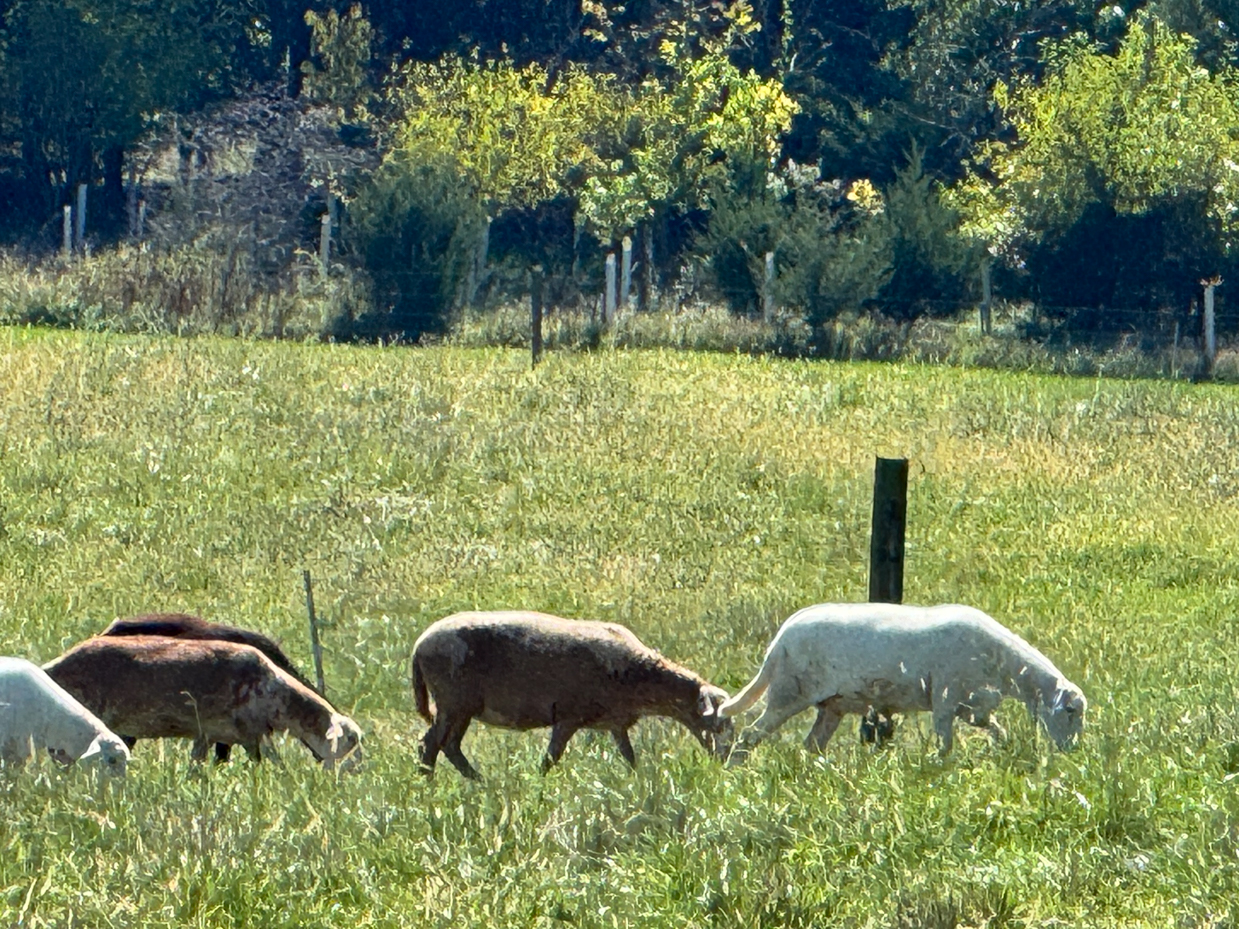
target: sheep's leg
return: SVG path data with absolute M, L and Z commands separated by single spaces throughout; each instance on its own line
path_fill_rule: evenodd
M 759 743 L 772 734 L 793 716 L 807 708 L 802 702 L 777 704 L 773 696 L 768 701 L 765 710 L 755 722 L 750 730 L 744 733 L 735 749 L 731 753 L 727 761 L 728 766 L 736 766 L 747 760 L 748 755 Z
M 631 768 L 635 769 L 636 765 L 635 760 L 635 753 L 628 733 L 626 729 L 614 729 L 612 734 L 617 747 L 621 755 Z
M 561 721 L 554 724 L 551 734 L 551 739 L 542 763 L 542 770 L 544 774 L 555 764 L 560 760 L 568 742 L 575 733 L 578 727 Z
M 263 759 L 260 742 L 256 740 L 252 742 L 242 743 L 245 750 L 248 756 L 253 762 L 258 763 Z
M 939 756 L 946 756 L 951 750 L 953 746 L 953 725 L 959 705 L 958 701 L 948 689 L 944 689 L 941 695 L 941 699 L 933 704 L 932 715 L 934 728 L 940 740 Z
M 446 732 L 446 715 L 440 712 L 421 739 L 421 767 L 427 775 L 433 774 L 436 761 L 441 750 Z
M 136 744 L 137 738 L 130 736 L 121 736 L 122 740 L 128 749 L 129 749 L 131 752 Z
M 955 715 L 975 728 L 985 729 L 994 742 L 1003 742 L 1006 737 L 1005 731 L 992 716 L 1002 701 L 1002 694 L 988 689 L 983 689 L 969 695 L 968 703 L 961 703 Z
M 227 762 L 230 758 L 231 744 L 222 742 L 216 742 L 215 745 L 214 759 L 217 764 Z
M 823 751 L 842 721 L 842 714 L 837 711 L 832 704 L 833 700 L 827 700 L 817 705 L 818 714 L 815 721 L 805 740 L 806 750 L 819 752 Z
M 206 761 L 209 743 L 205 737 L 199 736 L 194 740 L 191 751 L 191 759 L 195 762 L 202 763 Z
M 442 750 L 444 755 L 463 776 L 470 779 L 480 779 L 481 775 L 470 763 L 464 755 L 461 748 L 461 741 L 471 721 L 471 717 L 465 717 L 462 722 L 447 727 L 442 743 Z

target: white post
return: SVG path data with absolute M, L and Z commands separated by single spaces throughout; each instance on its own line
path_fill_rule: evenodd
M 1220 278 L 1212 278 L 1203 281 L 1204 287 L 1204 334 L 1206 370 L 1212 372 L 1216 355 L 1216 341 L 1214 291 L 1215 287 L 1222 282 Z
M 991 316 L 992 298 L 991 267 L 988 257 L 983 263 L 981 268 L 982 280 L 982 301 L 980 309 L 980 325 L 982 334 L 989 334 L 992 330 L 992 320 Z
M 772 323 L 774 315 L 775 257 L 773 252 L 766 252 L 765 257 L 765 273 L 763 287 L 763 318 L 766 323 Z
M 64 257 L 68 258 L 72 254 L 73 238 L 72 207 L 67 204 L 63 206 L 62 239 L 62 250 Z
M 631 284 L 632 260 L 632 242 L 631 237 L 625 235 L 622 240 L 621 277 L 621 288 L 618 306 L 623 309 L 628 309 Z
M 328 273 L 332 230 L 332 219 L 330 211 L 322 213 L 320 224 L 319 260 L 321 273 L 325 275 Z
M 147 212 L 147 202 L 143 199 L 138 200 L 137 225 L 137 237 L 140 241 L 144 236 L 144 230 Z
M 79 183 L 77 193 L 77 205 L 75 246 L 79 249 L 84 249 L 85 238 L 88 186 L 84 183 Z
M 128 184 L 126 195 L 126 209 L 128 224 L 128 235 L 131 240 L 136 239 L 137 219 L 137 192 L 136 169 L 135 164 L 130 160 Z
M 605 279 L 604 310 L 603 318 L 604 326 L 609 326 L 614 322 L 616 310 L 616 292 L 617 288 L 616 259 L 614 252 L 607 253 L 605 265 Z

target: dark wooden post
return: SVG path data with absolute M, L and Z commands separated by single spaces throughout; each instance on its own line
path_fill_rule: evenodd
M 543 349 L 543 270 L 541 265 L 535 265 L 531 271 L 531 349 L 532 367 L 536 367 L 540 359 Z
M 907 459 L 892 459 L 876 458 L 875 469 L 871 541 L 869 602 L 902 603 L 908 463 Z
M 902 603 L 908 461 L 904 459 L 890 459 L 876 458 L 875 470 L 871 540 L 869 602 Z M 878 745 L 892 738 L 895 730 L 895 722 L 871 706 L 860 722 L 861 742 Z
M 325 685 L 322 661 L 322 650 L 319 638 L 317 618 L 314 605 L 311 577 L 309 570 L 303 570 L 303 578 L 310 629 L 312 652 L 315 667 L 317 688 L 320 694 L 325 696 Z

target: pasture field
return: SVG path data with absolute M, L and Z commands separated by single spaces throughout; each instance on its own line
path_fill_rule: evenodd
M 526 354 L 507 350 L 366 348 L 0 329 L 0 641 L 3 652 L 44 662 L 122 614 L 181 609 L 271 632 L 304 669 L 311 668 L 300 574 L 309 567 L 324 628 L 328 695 L 367 730 L 367 763 L 356 775 L 322 773 L 297 743 L 282 744 L 283 764 L 194 767 L 187 743 L 139 743 L 124 783 L 47 763 L 0 773 L 0 926 L 830 927 L 1078 926 L 1225 927 L 1239 920 L 1239 401 L 1233 387 L 1051 377 L 943 367 L 785 361 L 658 351 L 552 355 L 533 373 Z M 639 770 L 630 773 L 607 739 L 580 734 L 548 777 L 536 773 L 547 735 L 473 727 L 464 748 L 487 780 L 468 784 L 444 761 L 433 780 L 419 775 L 407 659 L 419 631 L 455 609 L 521 607 L 627 623 L 648 643 L 734 692 L 750 678 L 781 619 L 803 604 L 865 598 L 873 456 L 910 457 L 907 602 L 965 601 L 988 611 L 1042 649 L 1091 700 L 1082 747 L 1056 754 L 1015 702 L 1000 710 L 1009 741 L 963 731 L 952 756 L 939 760 L 927 719 L 905 720 L 890 748 L 869 752 L 848 720 L 822 757 L 801 748 L 807 715 L 761 746 L 745 768 L 723 769 L 673 724 L 647 720 L 634 730 Z

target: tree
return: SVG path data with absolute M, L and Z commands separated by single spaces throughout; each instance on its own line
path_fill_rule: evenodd
M 997 84 L 993 101 L 1004 110 L 1018 138 L 986 145 L 952 199 L 967 217 L 967 229 L 994 251 L 1044 276 L 1039 288 L 1061 302 L 1071 294 L 1071 269 L 1083 262 L 1094 276 L 1108 266 L 1112 269 L 1087 292 L 1090 302 L 1108 304 L 1152 301 L 1184 304 L 1199 278 L 1217 273 L 1239 239 L 1235 210 L 1239 197 L 1239 74 L 1226 66 L 1213 74 L 1197 62 L 1195 40 L 1173 33 L 1158 20 L 1144 15 L 1135 18 L 1115 53 L 1105 53 L 1080 40 L 1066 41 L 1047 50 L 1045 80 Z M 1147 286 L 1134 291 L 1120 279 L 1122 268 L 1104 248 L 1116 240 L 1157 245 L 1157 253 L 1129 256 L 1128 265 L 1157 270 Z
M 122 207 L 124 150 L 160 115 L 193 109 L 230 92 L 244 76 L 233 67 L 240 47 L 250 43 L 254 12 L 248 0 L 166 0 L 156 3 L 133 0 L 20 0 L 9 5 L 3 20 L 3 40 L 7 51 L 0 76 L 0 110 L 3 114 L 4 135 L 19 143 L 22 160 L 22 206 L 36 225 L 47 220 L 57 202 L 80 182 L 104 181 L 102 215 L 116 222 Z

